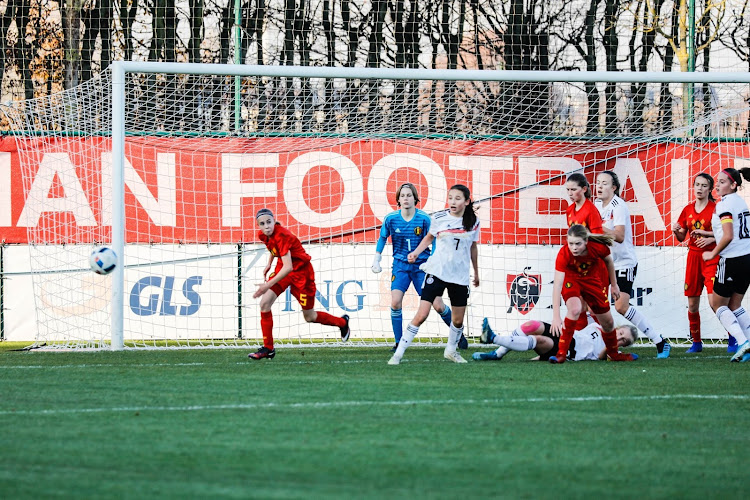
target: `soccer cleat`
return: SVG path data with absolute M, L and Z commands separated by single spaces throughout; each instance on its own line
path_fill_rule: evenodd
M 447 351 L 447 349 L 444 353 L 444 357 L 449 360 L 459 364 L 463 363 L 467 363 L 467 361 L 456 351 Z
M 349 339 L 351 331 L 350 332 L 349 323 L 349 315 L 346 314 L 341 317 L 345 320 L 346 323 L 345 326 L 340 328 L 341 334 L 341 338 L 342 342 L 347 342 Z
M 483 318 L 482 329 L 480 337 L 480 342 L 484 344 L 493 344 L 492 340 L 494 337 L 494 333 L 490 326 L 487 318 Z
M 458 348 L 463 350 L 468 349 L 469 343 L 468 345 L 468 340 L 464 335 L 463 333 L 462 333 L 457 346 Z
M 743 344 L 738 347 L 737 351 L 730 360 L 732 362 L 739 362 L 743 358 L 746 353 L 750 352 L 750 341 L 746 340 Z
M 388 365 L 399 365 L 401 360 L 401 357 L 399 357 L 394 354 L 389 360 L 388 363 Z
M 472 359 L 476 361 L 490 361 L 501 360 L 502 358 L 497 355 L 496 351 L 492 351 L 488 352 L 476 352 L 472 354 Z
M 249 354 L 248 357 L 251 359 L 257 360 L 265 358 L 272 359 L 276 355 L 275 349 L 269 349 L 263 345 L 259 350 L 254 353 Z
M 693 342 L 691 346 L 686 352 L 687 353 L 697 353 L 702 352 L 703 347 L 703 343 L 701 342 Z
M 746 353 L 742 358 L 740 361 L 741 362 L 749 362 L 750 360 L 750 353 Z
M 560 357 L 559 360 L 557 356 L 552 356 L 547 360 L 552 364 L 561 364 L 565 362 L 566 361 L 565 357 Z
M 671 346 L 665 338 L 663 347 L 661 352 L 658 352 L 656 358 L 659 359 L 666 359 L 670 356 Z
M 638 354 L 627 354 L 619 352 L 615 354 L 607 354 L 607 361 L 621 362 L 634 361 L 638 359 Z M 666 350 L 666 347 L 668 344 L 664 346 Z
M 727 349 L 727 353 L 733 354 L 736 353 L 738 347 L 737 342 L 735 337 L 731 335 L 729 335 Z

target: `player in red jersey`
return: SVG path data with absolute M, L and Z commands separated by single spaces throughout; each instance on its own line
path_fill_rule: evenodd
M 569 228 L 567 236 L 567 245 L 561 248 L 556 259 L 553 292 L 553 312 L 552 333 L 560 336 L 557 355 L 549 358 L 551 363 L 564 363 L 580 315 L 584 315 L 583 300 L 596 317 L 597 321 L 602 327 L 602 338 L 605 344 L 608 359 L 615 361 L 634 361 L 638 356 L 620 353 L 609 302 L 608 285 L 615 300 L 620 296 L 612 257 L 609 248 L 614 239 L 609 235 L 592 235 L 587 228 L 577 223 Z M 567 312 L 564 323 L 560 317 L 561 296 L 565 301 Z
M 694 180 L 695 202 L 688 205 L 683 209 L 677 221 L 673 225 L 673 232 L 677 240 L 682 242 L 688 237 L 688 251 L 685 278 L 684 293 L 688 298 L 688 314 L 690 333 L 693 342 L 687 353 L 702 352 L 701 326 L 699 309 L 700 305 L 700 296 L 705 286 L 710 303 L 712 297 L 716 268 L 719 260 L 718 256 L 708 261 L 703 261 L 702 252 L 714 250 L 716 243 L 711 224 L 711 220 L 716 204 L 712 194 L 714 183 L 713 177 L 706 173 L 699 173 Z M 732 352 L 736 351 L 736 341 L 730 335 L 730 345 L 728 349 Z
M 594 204 L 591 200 L 592 194 L 592 190 L 585 176 L 580 173 L 573 173 L 566 179 L 566 190 L 572 202 L 566 210 L 566 216 L 568 227 L 578 224 L 582 225 L 588 229 L 591 234 L 603 234 L 602 218 L 600 213 Z
M 258 211 L 256 220 L 261 230 L 258 237 L 266 246 L 270 253 L 269 261 L 263 273 L 265 282 L 259 284 L 252 298 L 260 298 L 261 326 L 263 337 L 263 345 L 257 352 L 247 355 L 252 359 L 273 358 L 275 354 L 272 331 L 273 323 L 271 308 L 276 299 L 290 286 L 291 292 L 301 306 L 304 318 L 308 322 L 334 326 L 340 329 L 342 341 L 347 341 L 350 335 L 349 316 L 337 317 L 325 312 L 317 312 L 313 310 L 316 291 L 315 278 L 310 256 L 305 251 L 298 238 L 276 221 L 271 210 L 265 208 Z M 266 278 L 274 259 L 278 259 L 275 270 Z

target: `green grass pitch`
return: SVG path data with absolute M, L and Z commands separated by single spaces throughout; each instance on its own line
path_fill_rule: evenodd
M 557 366 L 527 361 L 530 353 L 511 353 L 502 362 L 473 362 L 461 366 L 442 359 L 442 349 L 412 346 L 400 366 L 388 366 L 389 348 L 278 348 L 276 359 L 253 362 L 237 349 L 60 353 L 0 351 L 0 420 L 3 424 L 0 452 L 0 494 L 5 498 L 664 498 L 744 498 L 750 460 L 750 435 L 746 430 L 750 414 L 750 365 L 730 363 L 724 349 L 708 349 L 695 356 L 675 347 L 669 360 L 656 360 L 654 348 L 636 348 L 641 357 L 636 363 L 580 362 Z

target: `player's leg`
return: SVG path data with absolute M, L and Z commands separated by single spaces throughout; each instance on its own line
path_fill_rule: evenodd
M 548 360 L 553 363 L 564 363 L 573 337 L 578 319 L 583 310 L 583 300 L 578 294 L 577 287 L 572 287 L 567 289 L 563 288 L 563 298 L 565 301 L 567 312 L 563 321 L 563 325 L 560 337 L 558 341 L 558 349 L 557 354 Z
M 719 260 L 718 256 L 716 259 L 707 262 L 703 262 L 703 282 L 705 286 L 709 302 L 711 304 L 712 297 L 714 290 L 714 286 L 716 278 L 716 271 Z M 738 345 L 735 337 L 728 332 L 728 340 L 727 353 L 734 354 L 738 350 Z
M 688 296 L 688 310 L 689 332 L 692 342 L 692 346 L 685 352 L 690 353 L 695 353 L 702 352 L 703 344 L 701 334 L 701 325 L 699 307 L 700 309 L 700 296 Z
M 443 301 L 442 297 L 438 296 L 433 302 L 433 307 L 446 325 L 450 327 L 452 312 L 450 307 Z M 414 265 L 411 271 L 412 282 L 417 293 L 421 296 L 422 294 L 422 287 L 425 281 L 426 277 L 425 273 L 418 266 Z M 459 348 L 464 349 L 468 349 L 468 341 L 463 335 L 459 341 Z
M 457 363 L 467 363 L 458 353 L 457 349 L 460 338 L 463 337 L 464 327 L 464 317 L 470 291 L 468 285 L 461 285 L 452 283 L 448 283 L 447 288 L 452 307 L 452 315 L 448 341 L 444 353 L 445 358 Z
M 535 320 L 531 320 L 521 324 L 517 327 L 508 335 L 494 335 L 490 342 L 500 346 L 497 350 L 490 353 L 473 353 L 472 358 L 476 360 L 501 359 L 509 350 L 520 351 L 536 350 L 541 338 L 545 330 L 545 324 Z M 545 348 L 543 352 L 547 352 L 553 345 L 552 339 L 543 339 L 541 342 Z
M 653 326 L 647 318 L 634 307 L 630 305 L 629 301 L 633 294 L 633 285 L 637 272 L 637 265 L 634 267 L 617 271 L 617 282 L 620 289 L 620 297 L 615 303 L 615 309 L 649 338 L 657 346 L 657 358 L 662 359 L 668 358 L 671 351 L 671 346 Z
M 428 317 L 432 304 L 430 301 L 422 299 L 413 320 L 409 323 L 400 340 L 393 355 L 387 363 L 393 365 L 399 365 L 404 353 L 418 333 L 420 327 Z
M 692 341 L 692 346 L 686 352 L 693 353 L 701 352 L 703 347 L 702 343 L 700 313 L 700 297 L 705 279 L 704 274 L 706 266 L 699 252 L 689 251 L 688 253 L 685 277 L 684 292 L 688 302 L 688 310 L 689 334 Z
M 742 299 L 747 289 L 747 284 L 750 277 L 747 276 L 747 270 L 750 266 L 750 256 L 734 258 L 721 258 L 717 267 L 716 278 L 711 302 L 711 306 L 719 320 L 727 331 L 736 338 L 738 346 L 737 352 L 731 357 L 731 361 L 740 361 L 744 355 L 750 350 L 750 343 L 747 336 L 750 332 L 740 324 L 740 317 L 745 324 L 747 314 L 741 306 Z M 737 316 L 732 308 L 733 307 L 739 312 Z
M 411 282 L 411 277 L 409 271 L 410 264 L 394 259 L 392 271 L 391 284 L 391 321 L 395 342 L 397 345 L 403 335 L 403 315 L 402 310 L 403 298 Z
M 303 316 L 306 322 L 338 327 L 340 331 L 341 340 L 344 342 L 348 341 L 350 335 L 349 320 L 349 315 L 346 314 L 340 317 L 332 315 L 324 311 L 315 311 L 314 308 L 316 292 L 316 287 L 314 279 L 314 274 L 310 265 L 309 269 L 305 269 L 289 274 L 296 274 L 290 287 L 292 295 L 296 298 L 302 309 Z
M 279 291 L 277 285 L 266 291 L 261 298 L 259 306 L 261 319 L 260 320 L 261 330 L 263 338 L 263 346 L 257 351 L 248 355 L 250 359 L 258 360 L 265 358 L 274 358 L 275 352 L 273 334 L 273 320 L 271 308 L 278 296 L 285 288 Z
M 610 311 L 599 309 L 595 310 L 594 310 L 597 321 L 602 327 L 602 337 L 606 348 L 607 358 L 612 361 L 633 361 L 639 357 L 634 354 L 625 354 L 619 352 L 619 343 L 616 332 L 612 315 Z

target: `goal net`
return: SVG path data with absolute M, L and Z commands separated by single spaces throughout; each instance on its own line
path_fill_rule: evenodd
M 445 208 L 449 186 L 462 183 L 470 188 L 481 224 L 479 254 L 480 286 L 472 289 L 466 320 L 468 339 L 477 340 L 485 316 L 496 331 L 509 331 L 526 319 L 550 321 L 555 257 L 565 237 L 566 176 L 581 171 L 593 185 L 597 173 L 608 169 L 618 174 L 631 217 L 639 264 L 631 303 L 666 337 L 678 341 L 688 338 L 687 301 L 683 293 L 686 247 L 675 240 L 671 228 L 684 206 L 693 200 L 692 180 L 701 171 L 715 176 L 722 168 L 750 166 L 747 74 L 693 74 L 696 84 L 683 83 L 686 74 L 610 74 L 271 67 L 183 64 L 117 63 L 101 77 L 63 93 L 2 107 L 16 132 L 18 162 L 11 165 L 23 178 L 23 211 L 12 216 L 28 231 L 19 252 L 28 252 L 37 314 L 37 347 L 255 346 L 261 343 L 258 299 L 252 298 L 270 256 L 258 237 L 255 215 L 260 208 L 271 208 L 279 222 L 299 238 L 312 258 L 317 288 L 315 309 L 351 317 L 352 344 L 391 345 L 391 245 L 386 246 L 380 275 L 370 271 L 382 220 L 396 208 L 395 191 L 405 181 L 418 187 L 421 209 L 430 214 Z M 284 345 L 339 345 L 339 329 L 305 322 L 298 303 L 287 290 L 273 305 L 274 338 Z M 103 244 L 120 252 L 120 265 L 112 275 L 101 276 L 89 271 L 88 254 Z M 423 342 L 443 343 L 449 330 L 434 311 L 418 335 Z M 703 338 L 720 342 L 727 336 L 703 299 L 701 303 Z M 403 322 L 410 321 L 420 300 L 411 288 L 403 300 Z

